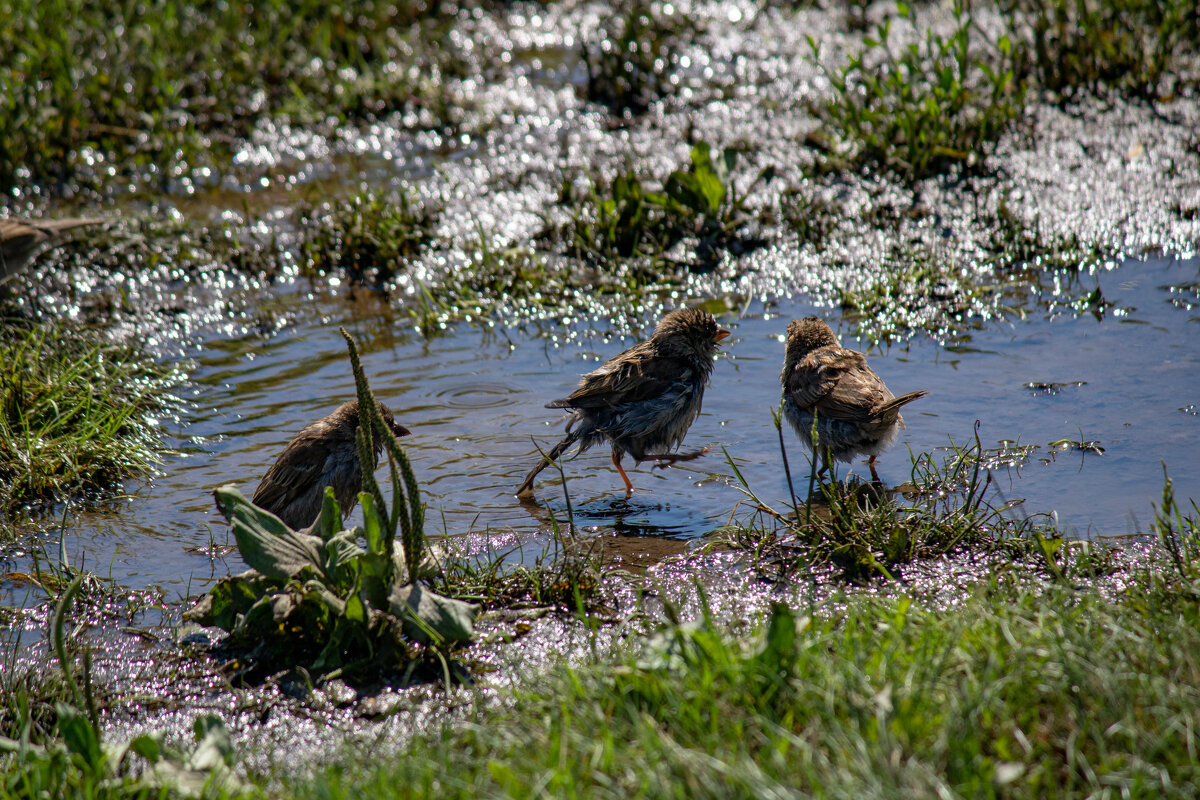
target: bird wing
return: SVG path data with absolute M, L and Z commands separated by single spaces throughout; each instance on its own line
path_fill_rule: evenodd
M 264 476 L 254 494 L 251 502 L 260 507 L 281 511 L 314 486 L 326 472 L 331 449 L 328 443 L 321 438 L 294 439 Z
M 590 408 L 609 407 L 658 397 L 674 385 L 691 380 L 694 376 L 694 368 L 688 359 L 660 354 L 642 343 L 621 353 L 596 370 L 583 376 L 580 386 L 568 397 L 547 405 L 553 408 Z
M 893 397 L 877 375 L 867 366 L 865 357 L 861 353 L 840 348 L 824 347 L 811 352 L 795 366 L 788 378 L 788 390 L 792 399 L 799 407 L 812 410 L 820 417 L 859 423 L 875 422 L 879 420 L 879 408 Z

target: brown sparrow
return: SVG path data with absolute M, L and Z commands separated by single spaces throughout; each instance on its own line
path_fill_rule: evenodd
M 585 375 L 571 396 L 551 402 L 545 407 L 570 409 L 566 436 L 534 467 L 516 493 L 521 499 L 531 496 L 536 475 L 578 441 L 580 453 L 605 440 L 612 445 L 612 462 L 624 481 L 627 498 L 632 492 L 632 485 L 620 462 L 627 452 L 639 463 L 651 459 L 664 466 L 696 458 L 706 451 L 675 455 L 666 452 L 679 446 L 699 411 L 719 342 L 731 333 L 719 327 L 711 314 L 699 308 L 673 310 L 661 319 L 650 339 L 634 345 Z
M 51 247 L 57 242 L 65 238 L 68 231 L 80 227 L 101 224 L 109 221 L 101 218 L 72 218 L 53 220 L 42 220 L 0 219 L 0 283 L 22 270 L 41 249 Z
M 358 399 L 344 403 L 327 416 L 303 428 L 288 445 L 262 479 L 252 498 L 254 504 L 276 515 L 291 528 L 298 530 L 311 526 L 320 514 L 326 486 L 332 486 L 343 514 L 348 514 L 356 504 L 362 487 L 362 468 L 358 455 L 356 436 L 359 423 Z M 385 422 L 397 437 L 408 435 L 409 431 L 395 421 L 389 409 L 380 402 L 379 409 Z M 382 452 L 383 443 L 377 435 L 374 439 L 374 469 Z
M 821 474 L 829 469 L 831 460 L 850 462 L 856 455 L 868 455 L 872 477 L 878 481 L 874 463 L 879 453 L 889 446 L 904 423 L 899 411 L 901 407 L 928 394 L 923 389 L 895 398 L 878 375 L 868 366 L 863 353 L 841 348 L 837 338 L 827 323 L 815 316 L 793 321 L 788 325 L 785 362 L 781 377 L 784 414 L 804 445 L 811 451 L 813 425 L 815 416 L 819 451 L 822 461 Z

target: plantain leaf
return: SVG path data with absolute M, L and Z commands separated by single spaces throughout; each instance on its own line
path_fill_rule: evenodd
M 215 489 L 214 494 L 218 507 L 230 523 L 241 555 L 249 566 L 266 576 L 280 580 L 288 580 L 306 567 L 320 570 L 322 563 L 320 552 L 322 541 L 320 537 L 292 530 L 276 516 L 254 505 L 231 484 Z
M 402 620 L 405 635 L 421 643 L 436 645 L 470 641 L 474 633 L 474 622 L 480 612 L 479 606 L 439 595 L 416 583 L 394 589 L 388 597 L 392 614 Z
M 326 542 L 343 530 L 343 521 L 341 509 L 335 497 L 332 486 L 327 486 L 324 491 L 322 506 L 319 517 L 309 530 Z

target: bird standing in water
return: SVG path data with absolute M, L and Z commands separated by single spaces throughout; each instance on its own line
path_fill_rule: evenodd
M 343 513 L 349 513 L 357 502 L 362 486 L 362 472 L 356 439 L 359 422 L 358 399 L 344 403 L 327 416 L 303 428 L 288 445 L 262 479 L 251 500 L 255 505 L 276 515 L 291 528 L 298 530 L 311 526 L 320 514 L 326 486 L 333 486 L 335 497 Z M 380 402 L 379 409 L 385 423 L 396 437 L 408 435 L 409 430 L 395 422 L 392 413 Z M 369 466 L 373 471 L 385 445 L 376 435 L 373 440 L 375 462 Z
M 47 249 L 67 237 L 69 231 L 81 227 L 101 224 L 109 221 L 101 218 L 70 218 L 69 219 L 43 220 L 0 219 L 0 283 L 24 269 L 40 250 Z
M 568 408 L 570 416 L 566 436 L 534 467 L 516 493 L 519 498 L 532 497 L 534 480 L 542 470 L 578 441 L 580 453 L 605 440 L 612 445 L 612 462 L 625 484 L 627 498 L 634 489 L 620 462 L 626 452 L 638 463 L 653 459 L 662 467 L 701 456 L 704 450 L 682 455 L 667 452 L 679 446 L 701 408 L 703 394 L 720 341 L 731 334 L 718 326 L 711 313 L 695 308 L 673 310 L 661 319 L 651 337 L 618 354 L 597 369 L 582 376 L 579 387 L 570 396 L 548 403 L 547 408 Z
M 804 445 L 811 451 L 813 426 L 815 418 L 822 474 L 829 469 L 831 460 L 849 463 L 858 455 L 867 455 L 872 477 L 878 482 L 875 459 L 894 439 L 899 429 L 905 427 L 899 408 L 926 395 L 922 389 L 895 398 L 882 380 L 868 365 L 862 353 L 842 348 L 829 325 L 819 318 L 811 317 L 793 321 L 788 325 L 785 362 L 781 377 L 784 414 Z

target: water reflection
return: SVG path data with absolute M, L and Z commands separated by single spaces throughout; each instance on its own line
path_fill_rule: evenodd
M 537 458 L 534 441 L 545 447 L 561 436 L 563 418 L 543 404 L 570 392 L 581 373 L 635 341 L 634 335 L 575 339 L 551 348 L 544 337 L 517 329 L 502 337 L 463 325 L 432 341 L 412 335 L 370 301 L 304 297 L 315 313 L 278 334 L 211 341 L 197 357 L 197 405 L 175 443 L 187 452 L 164 463 L 162 476 L 117 512 L 92 513 L 72 525 L 66 544 L 75 561 L 132 586 L 165 585 L 169 595 L 193 592 L 239 565 L 236 554 L 222 555 L 230 537 L 211 500 L 211 488 L 230 481 L 249 492 L 295 433 L 351 396 L 355 390 L 338 324 L 345 324 L 362 344 L 364 365 L 376 393 L 414 433 L 404 441 L 422 484 L 431 531 L 458 535 L 482 530 L 547 543 L 552 522 L 573 519 L 580 533 L 620 540 L 624 558 L 675 547 L 646 538 L 690 541 L 725 523 L 743 495 L 734 485 L 726 452 L 760 496 L 784 505 L 788 493 L 770 410 L 776 407 L 787 320 L 813 312 L 803 301 L 751 306 L 742 318 L 721 320 L 735 332 L 715 369 L 702 413 L 687 436 L 686 448 L 712 447 L 704 458 L 663 471 L 644 466 L 630 471 L 637 490 L 627 502 L 604 447 L 563 463 L 572 502 L 569 512 L 558 475 L 545 471 L 533 505 L 517 503 L 512 493 Z M 1100 316 L 1067 314 L 1060 308 L 975 333 L 969 347 L 950 350 L 924 340 L 870 354 L 873 368 L 898 392 L 924 388 L 931 394 L 906 409 L 907 430 L 877 464 L 887 485 L 900 485 L 910 478 L 909 454 L 972 442 L 975 419 L 1006 497 L 1024 497 L 1029 513 L 1053 510 L 1078 535 L 1118 535 L 1145 528 L 1162 487 L 1162 459 L 1182 497 L 1200 495 L 1200 417 L 1184 411 L 1200 401 L 1200 350 L 1194 313 L 1165 287 L 1191 285 L 1200 270 L 1196 261 L 1132 262 L 1099 278 L 1109 310 Z M 790 431 L 784 430 L 798 493 L 806 489 L 807 459 Z M 846 346 L 865 348 L 847 337 L 850 325 L 833 321 Z M 1051 444 L 1062 441 L 1098 444 L 1063 452 Z

